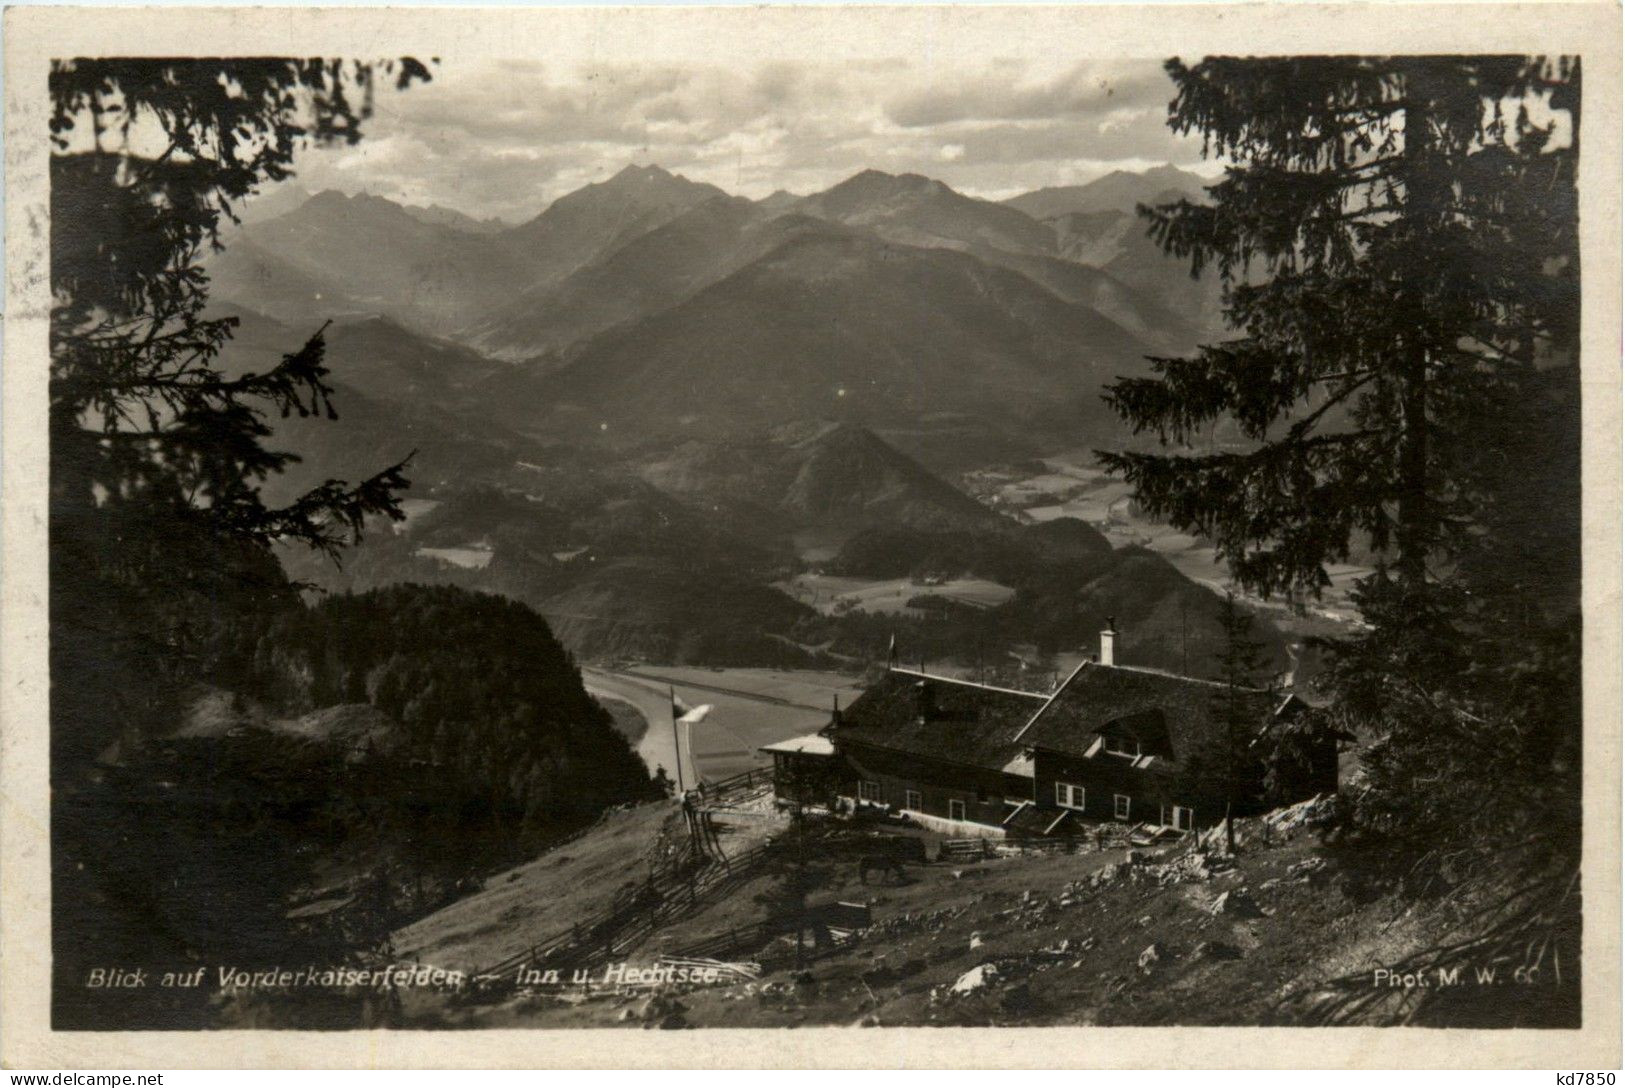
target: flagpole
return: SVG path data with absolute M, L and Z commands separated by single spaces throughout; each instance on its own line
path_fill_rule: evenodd
M 669 690 L 674 746 L 674 757 L 680 794 L 686 792 L 681 764 L 682 756 L 678 725 L 677 706 L 674 686 L 669 686 Z

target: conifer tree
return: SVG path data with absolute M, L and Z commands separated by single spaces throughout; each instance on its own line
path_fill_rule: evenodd
M 1146 510 L 1212 540 L 1243 587 L 1264 592 L 1319 591 L 1329 584 L 1325 567 L 1362 543 L 1390 557 L 1397 580 L 1415 593 L 1430 579 L 1430 565 L 1459 548 L 1488 500 L 1461 460 L 1501 424 L 1490 411 L 1547 362 L 1573 357 L 1579 323 L 1576 198 L 1580 75 L 1578 60 L 1511 57 L 1312 58 L 1168 61 L 1176 91 L 1168 122 L 1177 133 L 1201 133 L 1207 153 L 1233 161 L 1204 202 L 1141 208 L 1156 241 L 1197 271 L 1216 268 L 1236 338 L 1204 347 L 1192 358 L 1154 360 L 1155 377 L 1118 380 L 1106 399 L 1133 428 L 1179 448 L 1216 420 L 1233 419 L 1251 447 L 1242 452 L 1110 452 L 1101 460 L 1129 480 Z
M 404 461 L 356 484 L 331 479 L 285 507 L 265 503 L 259 485 L 297 458 L 267 447 L 267 414 L 334 415 L 320 329 L 265 373 L 228 374 L 219 364 L 237 319 L 206 315 L 208 277 L 200 262 L 226 220 L 260 185 L 289 177 L 294 153 L 306 143 L 355 142 L 370 111 L 375 80 L 391 76 L 399 88 L 429 77 L 426 67 L 411 58 L 375 65 L 342 60 L 234 59 L 78 59 L 55 62 L 50 73 L 51 135 L 50 515 L 54 758 L 58 767 L 81 764 L 126 728 L 162 719 L 164 693 L 187 665 L 198 627 L 213 613 L 249 602 L 288 601 L 290 592 L 267 546 L 287 541 L 336 555 L 371 515 L 397 516 Z
M 1255 592 L 1316 594 L 1329 584 L 1326 566 L 1365 546 L 1377 557 L 1377 570 L 1355 593 L 1365 627 L 1331 647 L 1330 684 L 1343 725 L 1387 738 L 1394 769 L 1411 765 L 1448 701 L 1492 719 L 1486 673 L 1505 668 L 1508 624 L 1532 646 L 1563 636 L 1547 629 L 1578 621 L 1578 275 L 1576 177 L 1579 149 L 1580 66 L 1578 60 L 1516 57 L 1315 58 L 1170 60 L 1175 89 L 1168 122 L 1176 131 L 1202 133 L 1208 152 L 1232 161 L 1205 202 L 1140 209 L 1167 252 L 1219 272 L 1235 337 L 1184 359 L 1154 359 L 1155 377 L 1118 380 L 1107 398 L 1133 428 L 1153 434 L 1164 448 L 1102 454 L 1149 512 L 1212 541 L 1241 587 Z M 1187 443 L 1219 419 L 1236 422 L 1246 447 L 1197 454 Z M 1411 808 L 1415 832 L 1463 824 Z M 1380 795 L 1404 793 L 1397 770 Z M 1458 768 L 1469 782 L 1482 766 Z
M 1329 585 L 1327 565 L 1369 548 L 1378 566 L 1355 590 L 1362 626 L 1328 645 L 1328 724 L 1360 735 L 1363 788 L 1350 798 L 1342 843 L 1405 889 L 1451 887 L 1459 924 L 1444 942 L 1405 961 L 1419 972 L 1467 955 L 1537 967 L 1554 989 L 1530 1020 L 1564 1024 L 1577 1015 L 1578 863 L 1580 836 L 1578 229 L 1576 178 L 1580 149 L 1580 62 L 1571 58 L 1422 56 L 1172 60 L 1171 128 L 1204 136 L 1206 150 L 1229 163 L 1206 201 L 1139 209 L 1165 251 L 1218 273 L 1234 338 L 1203 347 L 1191 358 L 1153 360 L 1153 377 L 1118 380 L 1106 398 L 1125 421 L 1163 446 L 1101 454 L 1151 514 L 1211 540 L 1242 588 L 1265 594 L 1316 594 Z M 1234 421 L 1244 442 L 1227 449 L 1195 453 L 1193 438 L 1217 421 Z M 1434 993 L 1440 1023 L 1463 1003 Z M 1326 1014 L 1350 1015 L 1358 999 Z

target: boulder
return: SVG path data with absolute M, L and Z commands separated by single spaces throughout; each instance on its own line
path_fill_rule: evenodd
M 1257 918 L 1263 916 L 1263 911 L 1248 893 L 1246 887 L 1224 891 L 1214 900 L 1209 909 L 1214 916 L 1225 915 L 1240 918 Z
M 997 965 L 992 963 L 984 963 L 962 974 L 950 988 L 949 994 L 960 996 L 982 992 L 1000 980 L 1001 972 Z
M 1326 868 L 1326 861 L 1320 857 L 1309 857 L 1288 867 L 1288 878 L 1308 878 L 1320 872 Z
M 1162 949 L 1159 943 L 1153 942 L 1144 949 L 1140 954 L 1137 961 L 1139 969 L 1143 972 L 1150 973 L 1154 967 L 1162 959 Z

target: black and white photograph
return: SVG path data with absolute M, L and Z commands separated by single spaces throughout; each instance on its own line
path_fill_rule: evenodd
M 1078 8 L 1073 36 L 935 51 L 920 37 L 846 56 L 817 34 L 730 57 L 602 37 L 574 56 L 515 35 L 510 53 L 423 47 L 192 50 L 176 9 L 167 52 L 53 52 L 26 120 L 41 143 L 43 355 L 6 353 L 39 376 L 47 642 L 35 721 L 50 793 L 32 840 L 49 859 L 42 965 L 51 1034 L 569 1029 L 600 1032 L 817 1029 L 1138 1027 L 1535 1029 L 1561 1039 L 1618 1014 L 1618 889 L 1585 869 L 1587 841 L 1618 843 L 1618 674 L 1616 589 L 1602 612 L 1587 591 L 1618 575 L 1618 492 L 1594 506 L 1583 465 L 1594 398 L 1617 414 L 1618 340 L 1583 360 L 1582 265 L 1586 111 L 1617 108 L 1618 47 L 1405 51 L 1144 49 L 1102 57 Z M 1585 729 L 1598 704 L 1615 712 L 1599 747 Z M 1581 563 L 1588 532 L 1617 569 Z

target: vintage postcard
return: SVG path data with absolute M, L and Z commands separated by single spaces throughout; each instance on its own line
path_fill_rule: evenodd
M 5 40 L 7 269 L 4 393 L 3 1059 L 10 1066 L 1451 1066 L 1614 1068 L 1620 1060 L 1620 67 L 1616 4 L 484 9 L 9 9 Z

